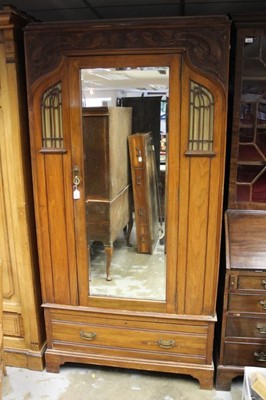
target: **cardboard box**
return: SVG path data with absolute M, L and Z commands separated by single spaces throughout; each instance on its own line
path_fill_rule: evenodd
M 243 385 L 242 400 L 266 400 L 266 368 L 249 367 L 245 367 L 244 370 L 244 380 Z

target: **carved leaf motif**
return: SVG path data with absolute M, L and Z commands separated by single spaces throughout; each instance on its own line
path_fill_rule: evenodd
M 137 26 L 133 28 L 131 26 L 107 27 L 104 24 L 103 29 L 88 26 L 79 30 L 76 25 L 68 29 L 35 32 L 30 31 L 26 33 L 29 37 L 28 43 L 28 53 L 31 83 L 40 77 L 56 68 L 65 54 L 93 54 L 93 51 L 108 53 L 123 49 L 139 49 L 142 51 L 152 49 L 175 50 L 179 52 L 185 51 L 190 62 L 196 67 L 224 83 L 226 82 L 227 60 L 222 56 L 228 41 L 228 34 L 224 24 L 210 26 L 193 26 L 190 28 L 188 24 L 174 25 L 169 26 L 155 26 L 149 27 Z

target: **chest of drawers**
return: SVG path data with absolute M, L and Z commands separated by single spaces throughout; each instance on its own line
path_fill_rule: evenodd
M 261 244 L 256 239 L 256 234 L 252 227 L 253 216 L 257 220 L 258 214 L 249 212 L 231 211 L 226 215 L 227 256 L 223 305 L 223 309 L 220 315 L 221 329 L 221 338 L 218 365 L 217 364 L 216 387 L 220 390 L 229 390 L 232 379 L 239 375 L 243 374 L 245 366 L 249 366 L 266 367 L 266 271 L 264 268 L 263 258 L 264 252 L 263 246 L 256 251 L 255 246 Z M 261 213 L 261 222 L 257 227 L 257 235 L 262 235 L 265 230 L 265 213 Z M 261 269 L 253 268 L 255 258 L 256 260 L 256 268 L 260 262 Z M 251 240 L 249 240 L 248 233 L 249 231 L 253 232 Z M 237 229 L 237 225 L 241 221 L 242 229 Z M 243 268 L 234 268 L 235 265 L 241 265 Z M 246 224 L 243 223 L 246 218 Z

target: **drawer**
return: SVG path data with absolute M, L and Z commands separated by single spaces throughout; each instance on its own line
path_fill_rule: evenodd
M 266 367 L 266 344 L 264 345 L 257 343 L 239 343 L 225 342 L 224 359 L 224 365 L 245 366 L 251 366 Z
M 226 322 L 226 334 L 225 332 L 226 337 L 242 337 L 251 338 L 266 339 L 266 318 L 259 318 L 240 316 L 236 316 L 228 314 Z
M 209 355 L 208 343 L 212 342 L 208 339 L 208 324 L 202 325 L 192 325 L 185 323 L 180 325 L 167 323 L 157 323 L 142 321 L 129 320 L 117 318 L 113 319 L 91 318 L 87 318 L 83 321 L 79 318 L 76 322 L 72 320 L 60 319 L 51 319 L 51 336 L 49 344 L 53 349 L 67 351 L 99 355 L 105 357 L 109 357 L 113 354 L 119 357 L 136 358 L 143 358 L 153 360 L 180 362 L 190 362 L 196 364 L 206 364 L 207 356 L 207 352 Z
M 265 291 L 266 293 L 266 275 L 262 276 L 239 276 L 238 281 L 238 289 L 250 290 L 254 290 Z
M 239 312 L 239 313 L 243 312 L 252 313 L 266 313 L 266 292 L 264 296 L 264 294 L 247 294 L 231 293 L 229 294 L 228 305 L 228 311 Z

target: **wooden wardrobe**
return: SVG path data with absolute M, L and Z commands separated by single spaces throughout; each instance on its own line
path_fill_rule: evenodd
M 227 104 L 227 87 L 230 23 L 226 17 L 207 17 L 96 21 L 60 23 L 32 23 L 25 30 L 26 58 L 33 180 L 42 291 L 42 304 L 44 309 L 48 344 L 46 352 L 46 369 L 58 373 L 60 365 L 66 362 L 79 362 L 100 365 L 188 374 L 199 380 L 201 388 L 212 389 L 214 368 L 212 358 L 214 326 L 216 322 L 216 297 L 219 263 L 223 194 Z M 104 285 L 105 290 L 97 294 L 89 277 L 91 265 L 87 247 L 85 202 L 84 149 L 82 134 L 82 118 L 81 73 L 85 68 L 91 76 L 107 73 L 110 79 L 119 72 L 126 74 L 130 69 L 151 71 L 160 67 L 169 70 L 169 106 L 166 196 L 166 234 L 165 267 L 157 271 L 162 278 L 155 285 L 162 285 L 163 295 L 150 299 L 144 289 L 140 297 L 132 296 L 141 286 L 156 278 L 157 274 L 150 274 L 150 278 L 135 285 L 128 277 L 145 270 L 139 265 L 126 260 L 118 267 L 121 274 L 110 282 L 99 280 L 99 286 Z M 114 296 L 107 293 L 115 283 L 128 284 L 126 296 L 117 291 Z M 74 197 L 73 170 L 78 165 L 80 198 Z M 158 267 L 156 261 L 146 269 Z M 126 167 L 121 162 L 121 171 Z
M 3 329 L 4 363 L 9 366 L 23 367 L 35 370 L 42 370 L 44 365 L 45 336 L 43 312 L 41 308 L 41 299 L 36 234 L 32 188 L 28 122 L 25 67 L 23 37 L 23 29 L 28 22 L 33 20 L 28 16 L 7 5 L 0 12 L 0 155 L 0 173 L 1 185 L 0 208 L 0 263 L 3 270 Z

